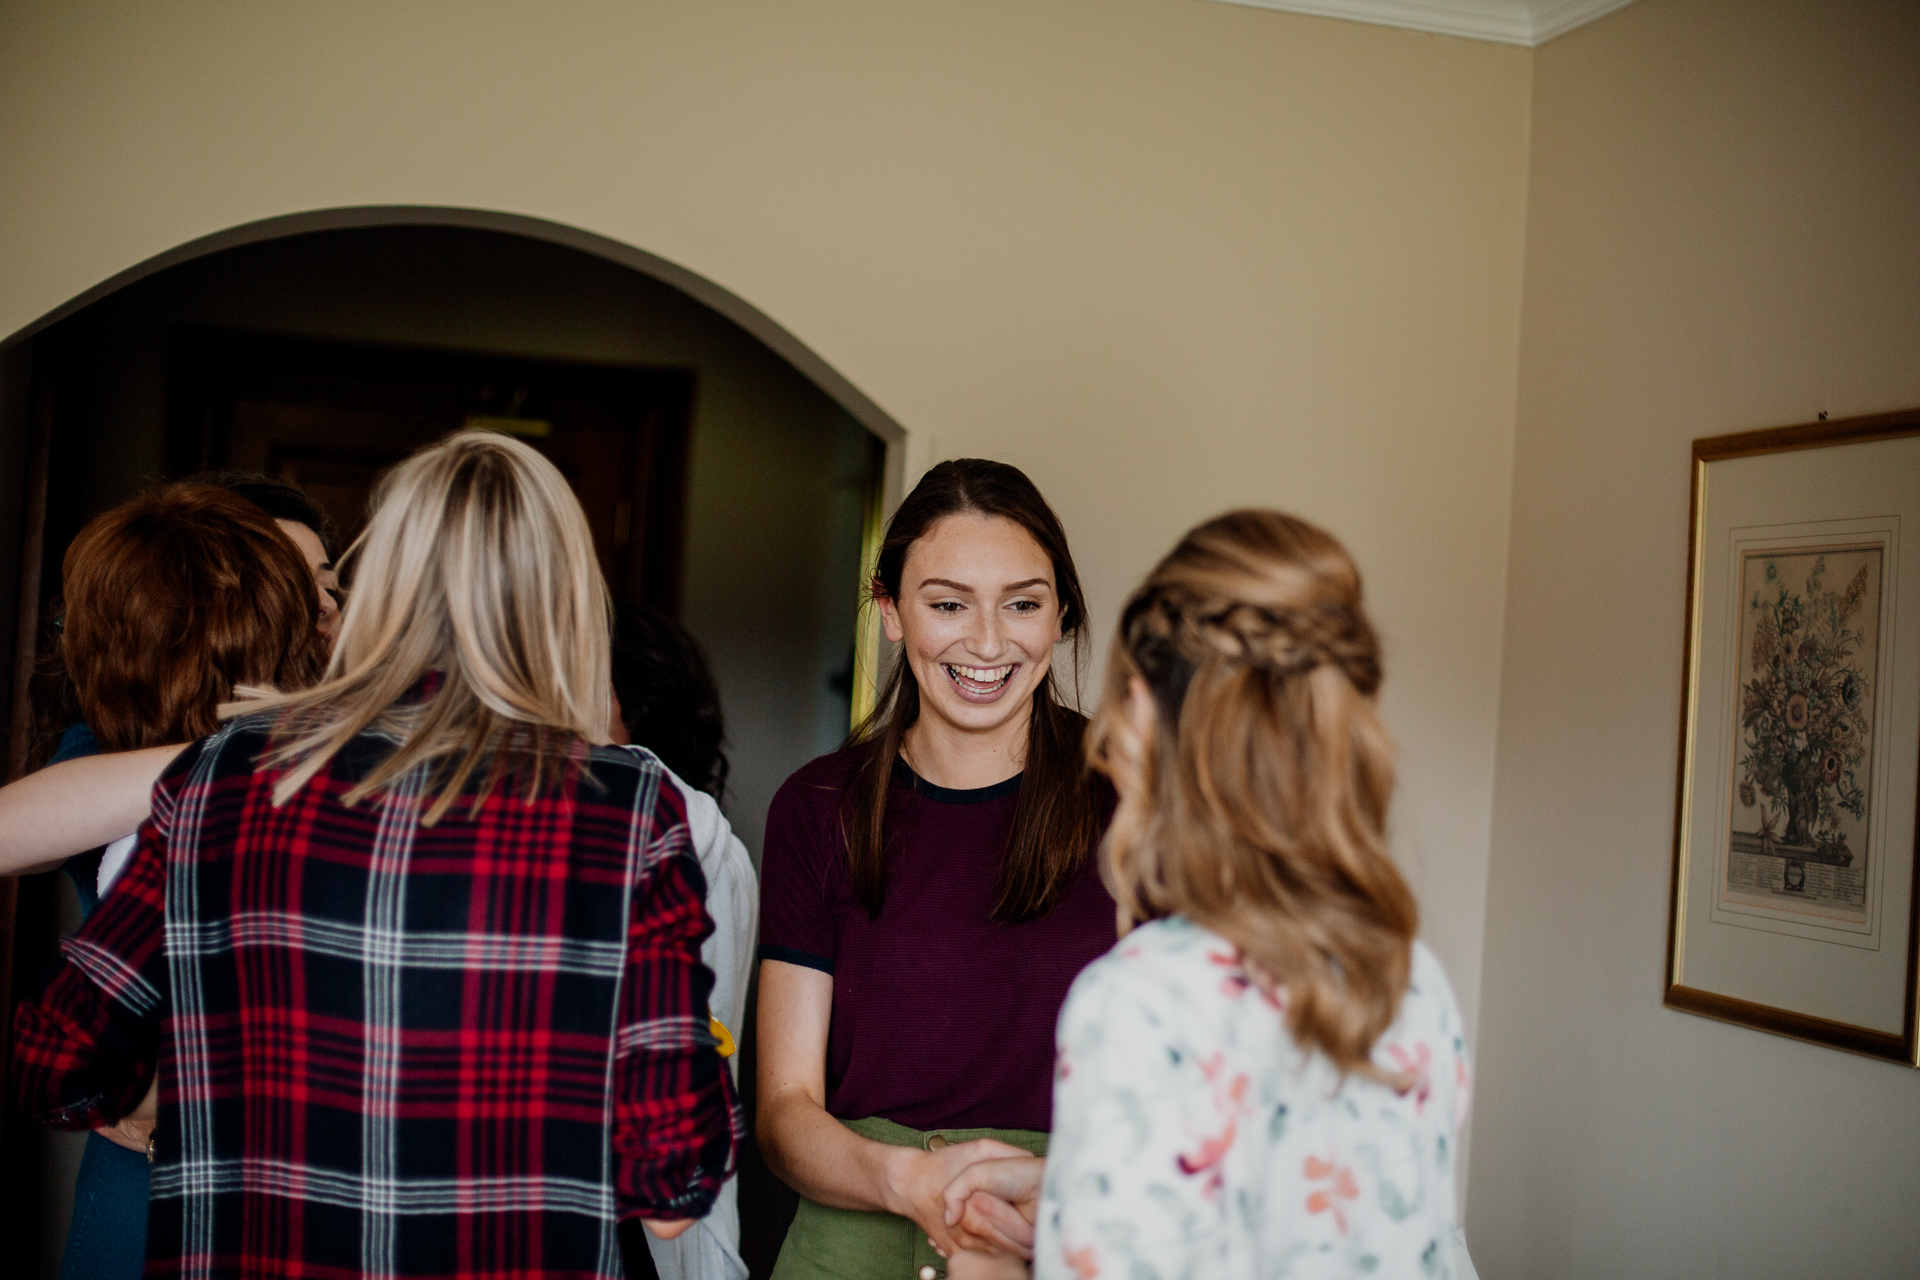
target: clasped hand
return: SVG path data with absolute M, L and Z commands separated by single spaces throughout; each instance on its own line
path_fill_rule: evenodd
M 999 1148 L 968 1153 L 970 1158 L 940 1193 L 948 1244 L 936 1236 L 930 1237 L 937 1249 L 951 1260 L 950 1276 L 959 1277 L 973 1269 L 961 1265 L 960 1251 L 995 1256 L 1009 1262 L 1016 1258 L 1022 1263 L 1031 1260 L 1038 1200 L 1045 1161 L 997 1144 L 972 1143 L 961 1146 Z M 1025 1274 L 1023 1265 L 1014 1274 Z

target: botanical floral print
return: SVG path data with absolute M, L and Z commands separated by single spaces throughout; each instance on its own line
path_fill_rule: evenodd
M 1403 1091 L 1353 1075 L 1343 1080 L 1329 1059 L 1297 1049 L 1283 1027 L 1284 998 L 1251 979 L 1230 942 L 1177 917 L 1139 928 L 1079 976 L 1060 1015 L 1053 1129 L 1041 1201 L 1034 1272 L 1038 1280 L 1330 1280 L 1334 1277 L 1454 1277 L 1456 1216 L 1455 1151 L 1468 1100 L 1468 1073 L 1458 1012 L 1445 976 L 1425 945 L 1416 944 L 1410 987 L 1395 1022 L 1375 1049 L 1374 1062 L 1407 1084 Z

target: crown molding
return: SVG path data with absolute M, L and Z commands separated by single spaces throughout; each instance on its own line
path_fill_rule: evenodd
M 1532 47 L 1629 4 L 1633 0 L 1222 0 L 1227 3 L 1371 23 L 1432 33 Z

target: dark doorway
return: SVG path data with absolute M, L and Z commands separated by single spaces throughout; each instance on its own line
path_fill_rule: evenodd
M 365 522 L 369 497 L 380 474 L 421 446 L 463 427 L 482 427 L 519 437 L 555 462 L 582 502 L 609 587 L 617 597 L 677 614 L 685 529 L 688 427 L 695 381 L 691 371 L 592 364 L 194 328 L 177 332 L 170 355 L 166 450 L 169 473 L 178 476 L 213 467 L 262 472 L 300 485 L 326 509 L 345 543 L 357 536 Z
M 374 475 L 421 444 L 470 422 L 517 435 L 550 455 L 580 492 L 614 593 L 673 612 L 706 649 L 725 706 L 731 771 L 722 805 L 756 862 L 768 800 L 793 769 L 839 744 L 850 721 L 863 542 L 875 528 L 887 454 L 884 442 L 800 363 L 692 292 L 604 256 L 542 238 L 474 227 L 402 224 L 313 231 L 223 249 L 158 270 L 0 352 L 0 608 L 18 598 L 21 619 L 51 617 L 65 548 L 86 521 L 154 481 L 214 466 L 285 474 L 315 493 L 349 536 L 358 528 Z M 0 1236 L 9 1251 L 5 1274 L 49 1278 L 58 1264 L 78 1147 L 71 1136 L 38 1130 L 0 1093 Z M 12 953 L 14 994 L 33 989 L 57 937 L 78 921 L 71 886 L 55 874 L 21 880 L 13 944 L 0 898 L 0 964 Z M 767 1274 L 795 1200 L 758 1158 L 749 1139 L 741 1159 L 743 1250 L 756 1275 Z M 0 626 L 0 665 L 32 664 L 34 627 L 16 656 L 10 622 Z M 40 466 L 12 465 L 29 437 L 44 445 Z M 751 1004 L 741 1080 L 751 1107 Z M 32 526 L 42 537 L 29 548 L 12 531 Z

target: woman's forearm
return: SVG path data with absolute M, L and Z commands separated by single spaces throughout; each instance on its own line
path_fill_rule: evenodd
M 55 866 L 70 857 L 134 832 L 149 815 L 152 788 L 159 776 L 185 746 L 181 744 L 87 757 L 48 767 L 0 789 L 0 876 L 25 874 Z
M 903 1213 L 898 1191 L 902 1164 L 916 1152 L 861 1137 L 832 1116 L 817 1102 L 796 1090 L 763 1099 L 758 1110 L 757 1134 L 762 1151 L 776 1174 L 804 1196 L 828 1207 Z
M 833 990 L 831 975 L 814 968 L 770 960 L 761 964 L 758 1029 L 759 1059 L 757 1136 L 766 1159 L 777 1174 L 807 1198 L 831 1207 L 896 1212 L 905 1165 L 912 1156 L 929 1154 L 872 1141 L 853 1132 L 827 1112 L 825 1079 Z
M 986 1139 L 950 1145 L 936 1152 L 872 1141 L 855 1133 L 826 1112 L 816 1101 L 803 1092 L 770 1096 L 760 1107 L 758 1130 L 762 1151 L 774 1171 L 806 1198 L 830 1207 L 885 1212 L 908 1218 L 949 1258 L 975 1248 L 1025 1253 L 1020 1243 L 995 1230 L 973 1231 L 979 1222 L 948 1223 L 943 1192 L 971 1164 L 1025 1155 L 1016 1148 Z
M 937 1151 L 879 1143 L 856 1134 L 825 1110 L 825 1075 L 832 1002 L 832 976 L 813 968 L 769 960 L 762 962 L 759 1013 L 759 1139 L 763 1154 L 776 1173 L 808 1199 L 830 1207 L 891 1213 L 911 1219 L 948 1257 L 964 1246 L 946 1219 L 944 1191 L 962 1169 L 977 1161 L 1022 1155 L 1018 1149 L 988 1139 L 952 1144 Z

